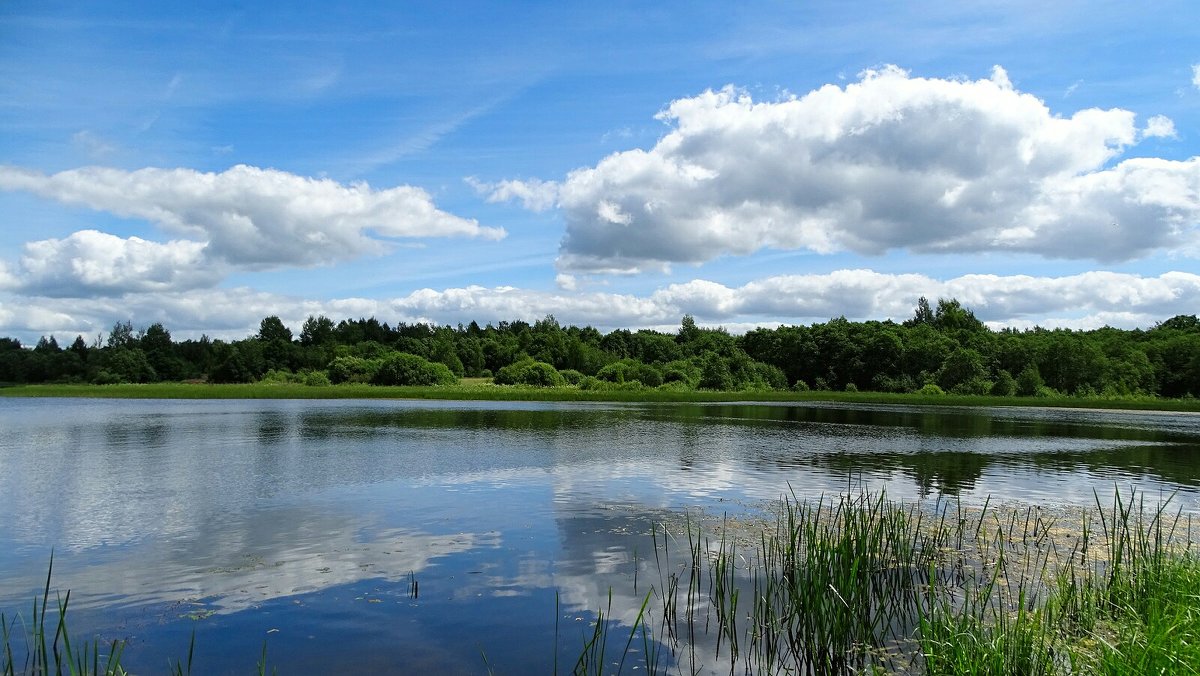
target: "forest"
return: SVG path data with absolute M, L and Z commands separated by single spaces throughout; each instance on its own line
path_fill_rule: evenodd
M 523 321 L 447 326 L 379 322 L 375 317 L 334 321 L 326 316 L 309 316 L 296 336 L 276 315 L 262 319 L 258 333 L 233 342 L 202 338 L 176 341 L 160 322 L 135 331 L 131 321 L 117 322 L 108 334 L 89 341 L 80 335 L 67 347 L 46 336 L 31 348 L 12 338 L 0 338 L 0 384 L 67 383 L 138 383 L 177 381 L 224 383 L 293 382 L 309 384 L 370 383 L 380 385 L 454 384 L 460 378 L 491 378 L 498 385 L 551 386 L 574 385 L 584 389 L 833 390 L 1047 396 L 1051 395 L 1193 397 L 1200 395 L 1200 323 L 1194 315 L 1177 315 L 1147 330 L 1106 328 L 1083 331 L 1065 329 L 991 330 L 956 299 L 941 299 L 934 306 L 922 297 L 912 317 L 904 322 L 882 321 L 851 322 L 842 317 L 811 325 L 758 328 L 737 337 L 720 328 L 701 328 L 687 315 L 676 332 L 615 330 L 605 334 L 592 327 L 561 326 L 552 315 L 531 324 Z

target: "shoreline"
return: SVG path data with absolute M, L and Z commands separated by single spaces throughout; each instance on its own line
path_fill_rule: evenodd
M 316 386 L 297 384 L 262 384 L 155 383 L 102 385 L 81 384 L 23 385 L 0 387 L 0 397 L 148 399 L 412 399 L 510 401 L 571 401 L 649 403 L 812 403 L 889 404 L 952 407 L 1019 407 L 1200 413 L 1200 399 L 1115 398 L 1083 397 L 1001 397 L 982 395 L 926 395 L 914 393 L 808 391 L 731 391 L 646 389 L 634 390 L 582 390 L 574 386 L 550 387 L 503 386 L 479 383 L 435 386 L 380 386 L 363 384 Z

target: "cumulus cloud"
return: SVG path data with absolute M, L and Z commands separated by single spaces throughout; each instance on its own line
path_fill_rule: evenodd
M 1186 246 L 1196 240 L 1200 209 L 1200 162 L 1132 158 L 1112 165 L 1126 149 L 1147 136 L 1171 136 L 1175 125 L 1160 115 L 1139 130 L 1134 112 L 1086 108 L 1064 118 L 1052 112 L 1042 100 L 1015 88 L 998 66 L 988 80 L 920 79 L 892 66 L 862 73 L 860 80 L 844 87 L 828 85 L 802 96 L 759 103 L 732 86 L 672 102 L 658 117 L 672 126 L 654 147 L 614 153 L 593 166 L 572 171 L 555 189 L 567 224 L 558 262 L 561 269 L 588 272 L 639 271 L 675 262 L 701 263 L 725 254 L 748 254 L 766 247 L 880 254 L 896 248 L 922 252 L 1026 251 L 1047 256 L 1117 261 L 1140 257 L 1162 248 Z M 495 188 L 496 199 L 520 197 L 514 188 Z
M 497 239 L 506 235 L 502 229 L 486 227 L 438 209 L 426 191 L 409 185 L 377 190 L 364 183 L 346 185 L 327 179 L 314 179 L 276 170 L 239 165 L 217 174 L 185 169 L 147 168 L 135 171 L 98 167 L 81 168 L 50 175 L 14 167 L 0 167 L 0 189 L 26 191 L 70 205 L 81 205 L 118 216 L 145 219 L 179 235 L 206 244 L 205 253 L 209 260 L 252 269 L 327 264 L 385 250 L 388 238 L 469 236 Z
M 1166 138 L 1173 138 L 1177 136 L 1174 122 L 1168 117 L 1161 115 L 1157 115 L 1150 118 L 1149 119 L 1145 128 L 1142 133 L 1143 138 L 1157 137 Z
M 543 181 L 538 179 L 524 180 L 505 180 L 493 183 L 480 181 L 475 177 L 468 177 L 464 180 L 479 194 L 484 195 L 487 202 L 494 203 L 517 201 L 526 209 L 536 212 L 546 211 L 556 205 L 558 194 L 558 184 L 553 181 Z
M 441 290 L 424 289 L 390 302 L 393 316 L 447 323 L 520 319 L 532 321 L 551 313 L 564 323 L 591 324 L 609 328 L 675 326 L 685 313 L 709 323 L 743 327 L 756 324 L 807 323 L 844 315 L 854 320 L 877 319 L 905 320 L 912 315 L 918 297 L 958 299 L 995 327 L 1038 323 L 1060 315 L 1083 326 L 1097 317 L 1113 317 L 1118 326 L 1147 326 L 1177 314 L 1192 312 L 1200 300 L 1200 275 L 1173 271 L 1154 278 L 1122 273 L 1093 272 L 1061 277 L 969 275 L 942 281 L 918 274 L 888 274 L 867 270 L 841 270 L 826 274 L 773 276 L 733 288 L 705 279 L 670 285 L 645 296 L 604 293 L 561 294 L 504 287 L 471 287 Z
M 920 274 L 887 274 L 869 270 L 841 270 L 826 274 L 773 276 L 733 287 L 702 279 L 670 285 L 648 294 L 586 293 L 475 286 L 437 290 L 425 288 L 391 300 L 352 298 L 316 301 L 245 289 L 206 289 L 169 293 L 133 293 L 105 298 L 0 297 L 0 335 L 14 335 L 26 341 L 52 333 L 68 339 L 78 333 L 90 336 L 107 329 L 117 320 L 131 319 L 140 326 L 160 320 L 179 338 L 199 336 L 242 338 L 255 332 L 262 317 L 276 314 L 296 332 L 308 315 L 323 314 L 335 319 L 373 316 L 387 322 L 484 323 L 519 319 L 533 322 L 551 313 L 564 324 L 591 325 L 607 330 L 618 328 L 675 329 L 684 314 L 691 314 L 703 325 L 721 325 L 738 333 L 757 326 L 812 323 L 843 315 L 852 320 L 881 319 L 903 320 L 911 317 L 918 298 L 957 298 L 991 326 L 1093 328 L 1101 326 L 1146 327 L 1178 314 L 1192 314 L 1200 303 L 1200 275 L 1173 271 L 1154 277 L 1107 271 L 1059 277 L 968 275 L 942 281 Z
M 206 244 L 178 239 L 162 244 L 135 237 L 125 239 L 93 230 L 75 232 L 65 239 L 49 239 L 26 243 L 17 274 L 9 274 L 7 282 L 0 273 L 0 287 L 47 296 L 75 296 L 89 293 L 112 294 L 188 289 L 213 285 L 221 278 L 221 271 L 205 261 Z

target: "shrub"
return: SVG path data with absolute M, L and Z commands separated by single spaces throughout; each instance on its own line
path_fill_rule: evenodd
M 262 377 L 259 382 L 266 384 L 285 384 L 301 382 L 302 378 L 291 372 L 284 369 L 269 369 Z
M 664 382 L 663 374 L 652 366 L 632 359 L 625 359 L 605 365 L 597 372 L 596 377 L 601 380 L 617 383 L 622 383 L 632 381 L 637 381 L 649 387 L 656 387 Z
M 639 381 L 635 380 L 626 381 L 622 383 L 618 383 L 597 378 L 590 376 L 585 376 L 581 381 L 579 385 L 581 390 L 595 391 L 637 391 L 645 389 L 643 384 Z M 676 384 L 672 384 L 673 387 L 680 387 Z
M 1041 398 L 1057 397 L 1062 395 L 1054 389 L 1044 385 L 1041 386 L 1039 386 L 1034 396 Z
M 310 371 L 303 374 L 303 383 L 307 386 L 327 386 L 331 385 L 331 381 L 324 371 Z
M 858 388 L 856 384 L 851 382 L 845 385 L 844 391 L 849 392 L 858 392 Z
M 549 386 L 561 386 L 566 384 L 565 378 L 551 365 L 528 357 L 519 361 L 499 369 L 494 378 L 494 383 L 502 385 L 524 385 L 544 387 Z
M 921 388 L 917 393 L 921 395 L 932 396 L 940 396 L 945 395 L 945 391 L 939 386 L 933 383 L 928 383 Z
M 406 353 L 394 353 L 383 359 L 371 381 L 374 385 L 420 386 L 456 384 L 457 379 L 446 365 L 429 361 L 419 356 Z
M 754 362 L 752 367 L 754 376 L 752 386 L 757 389 L 761 389 L 782 390 L 787 389 L 787 381 L 783 371 L 776 366 L 760 362 Z
M 806 382 L 802 379 L 798 379 L 792 386 L 792 390 L 798 392 L 806 392 L 810 390 L 810 388 Z
M 333 383 L 365 383 L 372 382 L 382 363 L 381 359 L 369 359 L 353 356 L 338 356 L 328 364 L 328 378 Z
M 977 376 L 956 385 L 951 389 L 952 393 L 960 395 L 984 395 L 990 392 L 994 384 L 982 377 Z
M 1040 396 L 1039 391 L 1044 385 L 1042 378 L 1038 369 L 1035 365 L 1029 365 L 1016 377 L 1016 394 L 1023 396 Z
M 701 376 L 701 371 L 696 365 L 687 360 L 676 360 L 667 363 L 661 367 L 663 385 L 676 383 L 686 385 L 686 389 L 694 389 L 699 383 Z
M 564 379 L 567 384 L 578 385 L 583 378 L 585 377 L 583 373 L 573 369 L 565 369 L 559 371 L 560 374 Z
M 994 396 L 1012 396 L 1016 393 L 1017 387 L 1016 380 L 1005 370 L 1001 370 L 991 388 L 990 394 Z

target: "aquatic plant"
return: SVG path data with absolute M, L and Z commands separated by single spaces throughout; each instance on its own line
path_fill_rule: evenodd
M 10 619 L 0 612 L 0 639 L 3 645 L 3 657 L 0 661 L 0 672 L 3 676 L 55 674 L 69 673 L 73 676 L 121 676 L 126 673 L 120 665 L 121 655 L 125 645 L 123 641 L 115 640 L 105 645 L 98 639 L 74 644 L 66 623 L 70 597 L 70 592 L 56 599 L 57 616 L 49 618 L 53 623 L 53 632 L 47 618 L 53 568 L 53 553 L 51 553 L 45 585 L 40 601 L 34 597 L 31 615 L 27 619 L 18 615 Z M 22 637 L 15 632 L 20 623 L 24 641 L 14 649 L 14 641 Z
M 1135 664 L 1137 673 L 1200 673 L 1200 564 L 1194 556 L 1190 521 L 1166 510 L 1170 500 L 1147 506 L 1143 494 L 1117 492 L 1109 509 L 1100 503 L 1081 515 L 1081 528 L 1066 528 L 1040 508 L 1006 509 L 985 505 L 977 511 L 949 501 L 925 506 L 893 502 L 878 492 L 809 501 L 783 499 L 773 528 L 758 531 L 756 541 L 744 528 L 725 519 L 709 536 L 689 514 L 678 534 L 656 527 L 651 533 L 658 576 L 637 618 L 645 630 L 647 618 L 659 617 L 658 649 L 640 651 L 654 657 L 654 671 L 669 663 L 681 673 L 709 670 L 749 673 L 883 673 L 984 674 L 1126 673 Z M 610 608 L 601 614 L 579 662 L 592 674 L 613 627 Z

